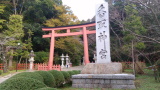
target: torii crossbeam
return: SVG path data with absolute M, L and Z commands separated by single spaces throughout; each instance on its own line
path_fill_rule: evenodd
M 84 54 L 85 64 L 90 63 L 89 60 L 88 45 L 87 33 L 88 34 L 95 34 L 96 32 L 96 30 L 91 30 L 93 31 L 87 30 L 87 27 L 95 26 L 95 21 L 93 24 L 93 22 L 91 23 L 82 24 L 76 25 L 67 26 L 57 27 L 45 27 L 41 29 L 44 31 L 49 31 L 51 32 L 47 35 L 43 35 L 43 38 L 51 38 L 50 45 L 50 50 L 49 59 L 48 66 L 48 70 L 51 70 L 53 65 L 54 53 L 54 51 L 55 37 L 57 37 L 71 36 L 78 35 L 83 35 L 84 47 Z M 78 28 L 82 28 L 82 30 L 78 32 L 71 32 L 71 29 L 75 29 Z M 66 30 L 66 33 L 55 33 L 57 32 L 54 32 L 58 30 Z

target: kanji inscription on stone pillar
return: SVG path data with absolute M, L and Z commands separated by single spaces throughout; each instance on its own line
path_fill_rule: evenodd
M 110 38 L 109 23 L 109 16 L 108 3 L 104 3 L 104 4 L 97 5 L 96 8 L 96 42 L 97 58 L 97 63 L 109 63 L 111 62 L 110 51 Z

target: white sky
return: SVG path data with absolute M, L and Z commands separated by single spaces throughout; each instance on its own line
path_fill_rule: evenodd
M 76 15 L 77 16 L 79 20 L 85 20 L 93 18 L 95 14 L 95 8 L 97 4 L 105 3 L 104 2 L 104 0 L 61 0 L 63 1 L 63 5 L 66 5 L 72 8 L 70 9 L 73 11 L 74 15 Z

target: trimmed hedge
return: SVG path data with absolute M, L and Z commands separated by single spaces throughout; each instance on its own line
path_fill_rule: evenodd
M 63 74 L 65 81 L 66 82 L 70 81 L 71 76 L 70 75 L 69 73 L 65 71 L 61 71 L 62 75 Z
M 72 71 L 76 74 L 80 74 L 80 70 L 74 70 Z
M 76 74 L 72 71 L 67 71 L 70 75 L 70 77 L 73 77 L 71 76 Z
M 36 73 L 40 74 L 43 78 L 44 79 L 44 83 L 49 87 L 55 87 L 56 86 L 56 82 L 55 79 L 52 74 L 46 71 L 37 71 L 34 73 Z
M 40 88 L 35 90 L 58 90 L 56 88 L 52 88 L 46 87 L 48 88 Z
M 47 87 L 44 83 L 38 80 L 30 78 L 20 77 L 16 77 L 18 78 L 11 78 L 7 80 L 0 84 L 0 90 L 34 90 L 40 88 Z
M 62 85 L 63 84 L 65 80 L 63 74 L 59 71 L 53 70 L 49 70 L 51 71 L 47 71 L 49 72 L 54 76 L 56 83 L 56 85 L 57 87 Z
M 16 78 L 23 77 L 30 78 L 38 80 L 42 82 L 44 82 L 44 81 L 43 77 L 39 74 L 34 72 L 24 72 L 17 74 L 11 77 L 12 78 Z

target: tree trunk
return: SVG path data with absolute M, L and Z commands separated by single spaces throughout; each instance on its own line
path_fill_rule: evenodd
M 140 55 L 136 54 L 135 55 L 135 70 L 137 74 L 144 74 L 143 67 L 142 68 L 142 64 L 143 63 L 139 62 L 138 56 Z
M 12 67 L 13 55 L 12 57 L 13 51 L 13 49 L 11 49 L 11 55 L 9 57 L 9 67 Z
M 4 53 L 3 55 L 3 73 L 4 73 L 8 72 L 7 65 L 7 61 Z

